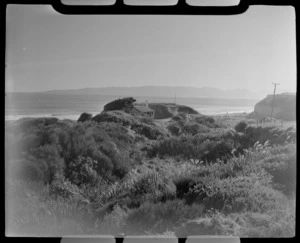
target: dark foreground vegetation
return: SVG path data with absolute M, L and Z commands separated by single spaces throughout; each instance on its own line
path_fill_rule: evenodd
M 145 117 L 135 117 L 120 111 L 108 111 L 92 117 L 86 114 L 78 122 L 53 118 L 24 119 L 6 124 L 5 149 L 6 175 L 6 227 L 8 235 L 41 235 L 102 234 L 124 235 L 129 234 L 167 234 L 182 237 L 189 235 L 214 234 L 250 237 L 290 237 L 295 235 L 296 140 L 296 130 L 292 127 L 284 128 L 271 126 L 259 127 L 247 120 L 238 122 L 234 127 L 227 126 L 221 119 L 195 114 L 179 113 L 166 122 L 158 121 Z

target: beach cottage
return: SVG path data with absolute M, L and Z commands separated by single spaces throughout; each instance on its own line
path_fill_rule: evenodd
M 152 109 L 148 107 L 148 103 L 147 102 L 143 105 L 134 105 L 132 109 L 128 112 L 131 114 L 138 115 L 144 115 L 148 116 L 152 118 L 154 117 L 154 110 L 152 110 Z

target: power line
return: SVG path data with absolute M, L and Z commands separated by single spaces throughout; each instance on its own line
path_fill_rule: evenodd
M 176 94 L 175 92 L 174 100 L 174 104 L 176 104 Z
M 271 120 L 272 120 L 273 112 L 274 102 L 275 98 L 276 86 L 281 84 L 279 83 L 272 83 L 274 86 L 274 90 L 272 104 L 271 116 Z

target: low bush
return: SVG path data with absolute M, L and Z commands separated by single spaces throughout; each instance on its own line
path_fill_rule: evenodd
M 6 208 L 8 217 L 7 218 L 7 234 L 15 236 L 28 236 L 32 235 L 45 237 L 46 236 L 58 237 L 67 234 L 86 234 L 90 233 L 94 226 L 93 220 L 93 216 L 87 207 L 82 205 L 79 200 L 72 197 L 68 198 L 53 195 L 49 187 L 31 182 L 18 181 L 14 180 L 9 183 L 9 189 L 7 192 L 7 202 L 9 206 Z
M 47 166 L 45 171 L 44 172 L 44 181 L 47 183 L 51 183 L 56 173 L 60 173 L 62 174 L 65 168 L 65 162 L 63 158 L 60 155 L 61 150 L 60 146 L 59 146 L 47 144 L 39 147 L 31 150 L 31 156 L 28 156 L 36 163 L 45 163 Z
M 146 137 L 149 139 L 154 140 L 159 138 L 160 137 L 164 136 L 164 134 L 161 130 L 154 126 L 151 126 L 146 124 L 142 124 L 140 125 L 136 125 L 132 126 L 132 130 L 133 130 L 137 133 Z
M 182 135 L 178 137 L 167 138 L 160 141 L 155 144 L 149 152 L 148 154 L 151 158 L 158 155 L 161 156 L 173 156 L 171 157 L 180 156 L 186 159 L 196 159 L 200 161 L 214 161 L 218 158 L 223 159 L 232 156 L 231 152 L 235 145 L 233 141 L 229 139 L 221 138 L 215 140 L 205 139 L 205 136 L 199 139 L 195 137 L 191 136 Z
M 174 196 L 176 192 L 176 188 L 172 181 L 169 180 L 158 173 L 153 171 L 154 172 L 149 172 L 151 171 L 145 173 L 138 177 L 137 178 L 132 184 L 130 190 L 132 196 L 143 195 L 147 194 L 152 195 L 151 201 L 152 200 L 157 201 L 162 200 L 166 200 L 166 199 Z
M 111 212 L 109 214 L 105 215 L 101 221 L 97 221 L 96 229 L 98 233 L 98 234 L 102 234 L 104 235 L 108 234 L 116 236 L 120 235 L 121 232 L 124 232 L 125 228 L 126 219 L 128 215 L 128 214 L 127 210 L 125 210 L 117 204 L 113 207 L 113 208 Z
M 258 141 L 262 144 L 268 141 L 273 145 L 282 145 L 289 141 L 289 139 L 293 141 L 293 137 L 295 137 L 295 132 L 292 127 L 290 127 L 285 130 L 281 129 L 281 128 L 269 126 L 265 127 L 261 127 L 248 126 L 245 130 L 241 142 L 244 142 L 243 147 L 248 147 L 255 143 L 257 141 Z
M 55 178 L 49 187 L 49 191 L 50 195 L 54 198 L 60 197 L 65 198 L 69 198 L 84 199 L 79 188 L 68 180 L 64 178 L 64 176 L 57 174 L 56 173 Z
M 295 237 L 295 208 L 289 206 L 284 210 L 273 210 L 268 212 L 262 213 L 256 213 L 250 212 L 244 213 L 232 218 L 234 219 L 238 218 L 242 223 L 239 231 L 239 235 L 245 237 L 260 238 L 264 238 L 269 237 L 267 238 Z
M 200 116 L 196 116 L 195 119 L 196 122 L 205 126 L 210 127 L 212 128 L 217 127 L 216 123 L 214 118 L 209 116 L 202 115 Z
M 245 121 L 242 121 L 238 123 L 234 128 L 236 132 L 245 132 L 245 128 L 246 129 L 248 125 Z
M 193 235 L 219 235 L 258 238 L 270 238 L 291 237 L 295 237 L 295 217 L 293 208 L 288 208 L 288 210 L 284 211 L 277 210 L 260 213 L 249 212 L 243 213 L 224 214 L 212 209 L 202 217 L 192 220 L 188 220 L 176 229 L 176 237 L 183 238 Z
M 176 236 L 179 238 L 185 238 L 189 236 L 196 235 L 215 235 L 230 236 L 234 235 L 235 236 L 239 236 L 241 226 L 239 225 L 238 221 L 231 217 L 220 213 L 217 211 L 212 211 L 213 213 L 206 214 L 202 217 L 192 220 L 188 220 L 178 228 L 176 230 Z
M 196 185 L 199 179 L 197 180 L 196 178 L 188 176 L 184 176 L 177 178 L 174 182 L 174 183 L 176 187 L 176 197 L 180 199 L 184 198 L 184 197 L 190 190 L 191 189 Z
M 69 163 L 67 172 L 66 173 L 72 182 L 77 185 L 86 184 L 95 184 L 99 179 L 97 172 L 97 161 L 90 158 L 91 157 L 86 157 L 78 156 L 75 160 Z
M 198 121 L 193 115 L 179 114 L 169 122 L 167 128 L 173 137 L 163 127 L 159 126 L 150 119 L 132 116 L 122 111 L 103 112 L 98 121 L 75 122 L 58 121 L 51 119 L 26 120 L 8 124 L 7 136 L 5 138 L 5 153 L 11 153 L 5 159 L 9 184 L 5 189 L 10 196 L 15 193 L 8 203 L 14 205 L 8 210 L 12 217 L 8 221 L 9 228 L 21 233 L 31 234 L 37 229 L 38 233 L 50 235 L 54 233 L 87 234 L 127 233 L 138 234 L 164 234 L 177 231 L 182 224 L 192 220 L 197 220 L 189 225 L 203 233 L 239 235 L 244 236 L 284 236 L 293 234 L 294 213 L 289 204 L 294 200 L 296 181 L 296 131 L 291 127 L 285 129 L 269 127 L 236 126 L 236 131 L 218 127 L 212 118 L 199 115 Z M 13 186 L 10 181 L 20 180 L 19 184 Z
M 156 204 L 149 202 L 144 203 L 142 206 L 129 212 L 127 220 L 126 219 L 127 231 L 129 233 L 133 232 L 136 234 L 161 234 L 168 229 L 172 229 L 182 223 L 184 219 L 191 219 L 199 217 L 203 214 L 203 209 L 201 205 L 193 205 L 189 206 L 184 204 L 183 200 L 173 200 L 171 201 L 167 201 L 164 203 L 156 203 Z
M 183 126 L 183 131 L 189 134 L 194 135 L 198 133 L 207 133 L 209 130 L 210 129 L 206 126 L 195 122 L 191 122 L 186 124 Z
M 185 121 L 187 118 L 186 114 L 182 113 L 178 114 L 176 114 L 176 115 L 172 117 L 172 121 L 173 120 L 177 122 L 181 121 Z
M 124 126 L 129 126 L 133 123 L 132 122 L 129 115 L 124 112 L 103 112 L 99 114 L 94 116 L 92 119 L 92 121 L 94 121 L 98 123 L 105 122 L 112 122 L 120 124 Z
M 167 128 L 171 133 L 172 135 L 177 136 L 180 134 L 181 130 L 180 126 L 177 125 L 173 123 L 171 125 L 170 123 L 167 127 Z
M 261 165 L 267 172 L 271 174 L 273 178 L 272 181 L 285 193 L 289 195 L 295 193 L 296 189 L 296 150 L 295 146 L 283 146 L 287 148 L 287 151 L 284 153 L 271 154 L 271 155 L 264 158 L 263 160 L 259 161 Z M 271 149 L 271 153 L 274 152 L 275 149 Z
M 286 199 L 282 193 L 273 189 L 270 185 L 270 179 L 266 173 L 260 177 L 250 176 L 242 176 L 231 178 L 222 179 L 222 180 L 216 178 L 210 179 L 206 178 L 191 189 L 189 193 L 186 194 L 187 203 L 195 203 L 197 202 L 205 205 L 205 209 L 216 209 L 226 213 L 233 212 L 243 212 L 247 211 L 258 212 L 263 212 L 280 208 L 286 201 Z

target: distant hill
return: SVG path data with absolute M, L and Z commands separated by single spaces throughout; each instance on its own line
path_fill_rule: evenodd
M 277 119 L 288 120 L 288 121 L 295 120 L 296 120 L 296 94 L 294 93 L 285 93 L 281 94 L 275 95 L 273 112 L 273 117 Z M 257 103 L 254 108 L 254 112 L 249 115 L 250 117 L 257 118 L 270 117 L 272 108 L 273 95 L 268 95 L 267 97 Z
M 138 87 L 115 87 L 93 88 L 89 88 L 70 90 L 56 90 L 46 91 L 46 93 L 61 94 L 88 94 L 92 95 L 96 94 L 101 95 L 126 96 L 140 96 L 163 97 L 174 97 L 176 93 L 176 97 L 189 97 L 218 98 L 241 99 L 261 99 L 266 94 L 252 92 L 248 90 L 244 89 L 222 90 L 217 88 L 205 87 L 200 88 L 190 87 L 179 87 L 157 86 L 142 86 Z

